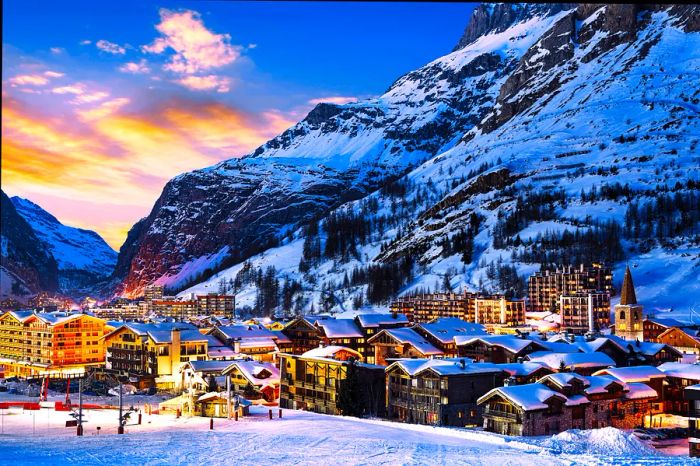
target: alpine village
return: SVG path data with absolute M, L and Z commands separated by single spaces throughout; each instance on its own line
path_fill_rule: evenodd
M 560 438 L 565 432 L 618 430 L 663 450 L 663 439 L 682 441 L 681 456 L 700 457 L 700 12 L 697 5 L 523 4 L 478 5 L 453 52 L 401 77 L 379 98 L 342 104 L 318 103 L 303 120 L 245 157 L 178 176 L 169 182 L 149 215 L 134 225 L 117 254 L 95 233 L 66 226 L 32 201 L 2 193 L 2 295 L 0 319 L 0 407 L 5 435 L 13 414 L 37 412 L 33 429 L 39 431 L 43 410 L 70 415 L 62 429 L 77 437 L 101 434 L 87 412 L 115 412 L 102 426 L 126 437 L 146 421 L 166 425 L 201 419 L 210 431 L 260 418 L 260 426 L 284 421 L 301 412 L 387 424 L 426 426 L 527 442 L 529 438 Z M 86 258 L 82 267 L 65 259 L 68 242 Z M 322 155 L 304 158 L 312 146 Z

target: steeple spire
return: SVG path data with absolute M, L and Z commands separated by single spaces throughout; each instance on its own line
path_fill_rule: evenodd
M 620 304 L 623 305 L 632 305 L 637 304 L 637 301 L 633 282 L 629 266 L 627 265 L 624 277 L 622 286 Z

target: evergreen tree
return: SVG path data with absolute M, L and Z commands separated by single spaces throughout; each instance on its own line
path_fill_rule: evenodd
M 353 357 L 348 360 L 346 378 L 340 382 L 338 393 L 337 407 L 342 415 L 351 416 L 362 416 L 364 409 L 364 400 L 363 387 L 360 380 L 356 363 Z

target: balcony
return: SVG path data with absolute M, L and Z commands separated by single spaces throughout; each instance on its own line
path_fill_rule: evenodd
M 522 422 L 522 419 L 520 413 L 515 413 L 492 409 L 487 406 L 484 412 L 484 417 L 488 417 L 493 418 L 502 419 L 511 421 Z

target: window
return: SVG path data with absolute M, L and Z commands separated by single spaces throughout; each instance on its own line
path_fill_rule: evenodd
M 620 311 L 620 319 L 624 319 L 626 318 L 626 314 L 625 311 Z

